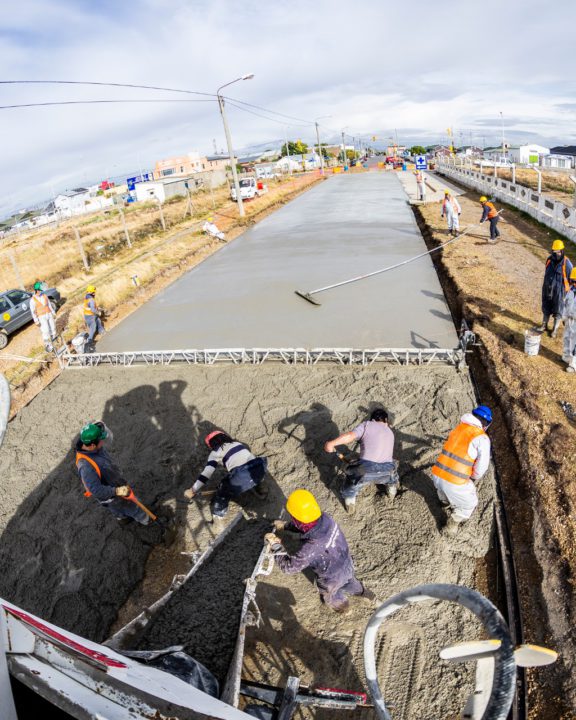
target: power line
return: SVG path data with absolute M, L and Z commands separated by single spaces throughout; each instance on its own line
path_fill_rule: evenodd
M 0 85 L 31 84 L 51 84 L 74 85 L 103 86 L 101 87 L 119 87 L 141 89 L 145 89 L 207 96 L 212 97 L 216 97 L 216 93 L 207 93 L 203 92 L 157 86 L 122 83 L 99 82 L 93 81 L 79 81 L 57 80 L 0 80 Z
M 227 99 L 246 106 L 257 109 L 262 110 L 271 114 L 277 115 L 285 118 L 294 120 L 314 126 L 315 122 L 311 120 L 306 120 L 302 118 L 299 118 L 281 113 L 265 108 L 238 100 L 224 96 Z
M 235 102 L 228 99 L 228 103 L 234 107 L 244 112 L 249 113 L 258 117 L 277 123 L 281 125 L 286 126 L 286 121 L 278 120 L 274 118 L 266 116 L 248 109 L 236 104 Z M 304 123 L 298 123 L 298 126 L 307 127 Z
M 0 110 L 7 109 L 23 108 L 66 105 L 99 104 L 112 103 L 208 103 L 217 101 L 210 99 L 191 99 L 187 100 L 179 99 L 98 99 L 96 100 L 62 101 L 55 101 L 7 105 L 0 105 Z

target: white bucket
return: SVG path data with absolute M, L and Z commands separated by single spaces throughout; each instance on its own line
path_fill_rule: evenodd
M 524 349 L 525 353 L 529 356 L 534 356 L 538 355 L 540 347 L 541 339 L 541 334 L 532 330 L 525 330 L 525 345 Z
M 84 346 L 86 341 L 86 337 L 84 333 L 80 333 L 72 339 L 71 343 L 74 349 L 77 354 L 82 354 L 84 350 Z

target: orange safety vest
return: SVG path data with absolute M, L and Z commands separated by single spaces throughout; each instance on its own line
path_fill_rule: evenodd
M 460 423 L 450 434 L 432 470 L 433 474 L 442 479 L 457 485 L 463 485 L 470 481 L 475 460 L 467 453 L 470 443 L 474 438 L 486 434 L 482 428 L 464 423 Z
M 497 216 L 497 212 L 495 207 L 493 203 L 489 201 L 487 201 L 484 205 L 489 208 L 488 216 L 487 214 L 488 219 L 492 219 Z
M 39 317 L 43 315 L 52 313 L 50 306 L 48 297 L 46 295 L 42 294 L 38 296 L 34 294 L 31 299 L 35 304 L 36 308 L 36 315 Z
M 93 296 L 86 296 L 84 300 L 83 309 L 84 316 L 94 316 L 95 314 L 89 306 L 89 302 L 93 299 Z
M 93 467 L 97 474 L 100 479 L 102 477 L 100 468 L 96 462 L 92 458 L 85 454 L 77 451 L 76 456 L 76 465 L 78 468 L 78 464 L 81 459 L 85 460 Z M 84 493 L 85 497 L 91 497 L 92 493 L 87 488 L 83 481 L 85 489 Z
M 570 283 L 567 276 L 566 269 L 566 261 L 567 259 L 565 255 L 562 264 L 562 273 L 565 292 L 568 292 L 570 289 Z M 549 257 L 546 262 L 546 268 L 548 267 L 551 261 Z

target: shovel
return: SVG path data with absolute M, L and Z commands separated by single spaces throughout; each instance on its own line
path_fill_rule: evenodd
M 132 489 L 130 487 L 130 494 L 124 498 L 124 499 L 132 502 L 138 506 L 152 521 L 157 521 L 157 516 L 151 511 L 142 503 L 138 499 L 134 494 Z

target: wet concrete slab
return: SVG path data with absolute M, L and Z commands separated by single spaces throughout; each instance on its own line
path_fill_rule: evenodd
M 427 250 L 396 173 L 367 173 L 331 177 L 258 223 L 156 296 L 106 335 L 96 348 L 100 351 L 118 351 L 205 348 L 353 347 L 358 348 L 393 347 L 456 347 L 458 338 L 431 260 L 428 256 L 400 269 L 316 295 L 322 306 L 315 307 L 294 294 L 294 290 L 308 291 L 403 261 Z

